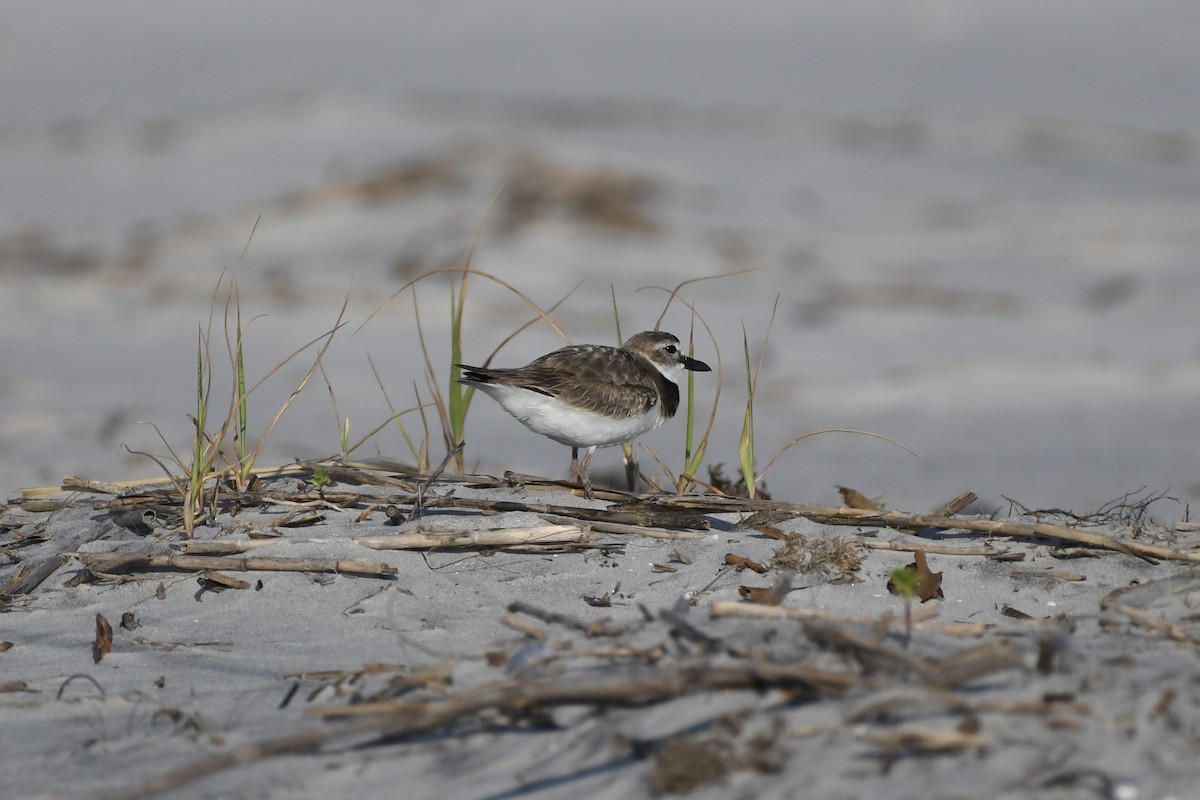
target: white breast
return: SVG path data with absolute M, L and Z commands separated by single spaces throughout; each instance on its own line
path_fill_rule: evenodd
M 529 428 L 562 444 L 574 447 L 606 447 L 629 441 L 658 427 L 664 420 L 658 403 L 643 416 L 614 418 L 566 406 L 556 399 L 539 393 L 520 388 L 495 384 L 482 384 L 475 387 L 493 397 L 504 409 Z

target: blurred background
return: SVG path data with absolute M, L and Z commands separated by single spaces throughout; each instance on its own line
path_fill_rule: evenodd
M 432 278 L 388 301 L 414 277 L 467 259 L 543 306 L 575 342 L 614 342 L 614 299 L 623 335 L 654 326 L 674 285 L 698 278 L 681 291 L 712 331 L 676 301 L 661 325 L 685 339 L 694 328 L 696 356 L 725 369 L 696 382 L 703 410 L 721 389 L 707 461 L 735 473 L 746 396 L 743 334 L 761 367 L 755 409 L 760 468 L 789 439 L 825 427 L 865 429 L 897 439 L 918 456 L 871 438 L 826 433 L 785 453 L 764 478 L 773 497 L 832 504 L 845 484 L 898 509 L 925 510 L 972 488 L 988 507 L 1062 507 L 1086 513 L 1133 492 L 1161 519 L 1182 519 L 1200 494 L 1195 411 L 1200 395 L 1200 108 L 1195 92 L 1200 73 L 1200 6 L 1187 2 L 805 2 L 445 2 L 75 3 L 0 6 L 0 488 L 57 483 L 67 473 L 107 480 L 158 475 L 157 466 L 125 448 L 168 454 L 152 422 L 174 448 L 186 450 L 195 399 L 196 349 L 223 272 L 234 269 L 257 223 L 238 276 L 252 380 L 330 328 L 348 296 L 347 322 L 323 361 L 338 409 L 319 374 L 269 437 L 260 465 L 337 453 L 342 419 L 350 417 L 351 441 L 429 393 L 416 318 L 444 386 L 452 279 Z M 568 449 L 529 433 L 482 396 L 467 418 L 468 465 L 566 477 Z M 497 282 L 473 278 L 466 302 L 464 360 L 476 364 L 533 315 L 524 299 Z M 311 350 L 279 369 L 251 399 L 252 433 L 263 430 L 311 365 Z M 546 324 L 535 324 L 506 344 L 493 363 L 519 365 L 563 342 Z M 677 420 L 644 439 L 672 470 L 682 464 L 683 424 Z M 401 434 L 389 426 L 355 454 L 413 459 Z M 597 454 L 595 475 L 619 471 L 618 449 Z M 228 381 L 217 359 L 213 405 L 227 405 Z M 223 356 L 219 300 L 211 344 Z

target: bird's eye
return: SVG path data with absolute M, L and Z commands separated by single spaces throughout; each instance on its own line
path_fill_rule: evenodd
M 679 351 L 676 346 L 672 344 L 668 344 L 664 349 L 667 353 L 671 354 L 675 354 Z

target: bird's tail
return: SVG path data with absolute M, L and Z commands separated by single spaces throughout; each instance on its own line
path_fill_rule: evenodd
M 459 383 L 470 383 L 485 384 L 493 382 L 493 376 L 486 370 L 482 368 L 469 366 L 464 364 L 457 364 L 461 372 L 459 379 Z

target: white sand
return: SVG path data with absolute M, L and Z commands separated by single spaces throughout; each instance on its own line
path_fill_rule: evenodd
M 1112 781 L 1143 797 L 1189 796 L 1197 731 L 1191 693 L 1198 672 L 1193 653 L 1200 631 L 1190 610 L 1200 583 L 1181 563 L 1151 564 L 1130 555 L 951 532 L 929 535 L 923 543 L 962 546 L 985 543 L 1022 561 L 930 554 L 931 569 L 942 572 L 945 598 L 914 608 L 932 614 L 903 650 L 903 603 L 884 589 L 889 571 L 908 562 L 912 554 L 855 547 L 865 559 L 848 584 L 817 573 L 798 573 L 783 609 L 811 609 L 836 630 L 861 636 L 887 652 L 861 660 L 821 645 L 821 634 L 792 620 L 713 617 L 713 603 L 739 603 L 738 586 L 770 586 L 779 575 L 736 571 L 723 562 L 727 552 L 768 564 L 779 543 L 756 532 L 729 528 L 741 515 L 710 515 L 710 530 L 683 541 L 604 535 L 611 549 L 553 554 L 377 551 L 353 543 L 353 537 L 395 534 L 379 508 L 359 523 L 359 509 L 323 510 L 324 521 L 249 553 L 256 557 L 382 560 L 398 570 L 393 578 L 224 570 L 252 587 L 201 592 L 194 570 L 132 570 L 127 581 L 63 586 L 81 568 L 77 556 L 4 615 L 5 737 L 0 762 L 6 797 L 130 797 L 166 780 L 170 796 L 274 797 L 387 796 L 436 797 L 639 797 L 651 794 L 656 753 L 664 741 L 712 742 L 733 761 L 729 774 L 697 789 L 693 796 L 820 797 L 1083 797 Z M 526 688 L 600 680 L 623 692 L 644 677 L 692 667 L 696 682 L 724 667 L 742 671 L 766 663 L 825 671 L 851 679 L 852 687 L 822 696 L 729 690 L 692 693 L 627 710 L 600 703 L 472 712 L 383 744 L 378 732 L 420 719 L 419 705 L 392 716 L 320 720 L 311 713 L 368 699 L 450 703 L 469 700 L 483 686 L 512 680 Z M 143 536 L 117 527 L 76 495 L 74 508 L 53 513 L 6 512 L 5 525 L 25 521 L 0 543 L 12 549 L 17 535 L 41 531 L 48 540 L 13 550 L 29 564 L 50 557 L 68 536 L 105 532 L 78 552 L 169 552 L 178 535 Z M 986 644 L 1010 648 L 1015 663 L 940 693 L 931 688 L 946 667 L 915 675 L 902 666 L 909 657 L 925 664 Z M 537 515 L 429 509 L 418 524 L 430 531 L 540 525 Z M 887 742 L 912 727 L 978 736 L 966 750 L 933 755 Z M 791 520 L 779 526 L 814 537 L 914 542 L 907 534 Z M 610 630 L 593 637 L 567 623 L 514 614 L 546 635 L 537 640 L 501 622 L 514 602 Z M 219 761 L 305 732 L 318 736 L 319 751 L 262 755 L 241 767 Z M 573 504 L 567 493 L 440 488 L 461 497 Z M 114 625 L 112 652 L 93 664 L 96 613 Z M 1143 585 L 1116 601 L 1134 611 L 1099 607 L 1104 595 L 1137 582 Z M 270 526 L 284 511 L 240 513 L 235 521 Z M 1128 538 L 1130 526 L 1115 522 L 1086 530 Z M 389 681 L 416 676 L 416 689 L 388 688 Z M 200 528 L 198 540 L 229 540 L 214 528 Z M 126 611 L 140 624 L 128 632 L 117 625 Z M 1033 617 L 1020 621 L 1001 612 L 1007 605 Z M 893 622 L 881 641 L 877 624 L 889 614 Z M 1138 537 L 1145 543 L 1164 535 L 1156 528 Z M 608 594 L 611 608 L 585 602 Z M 983 623 L 984 631 L 941 623 Z M 6 582 L 19 568 L 8 564 L 0 575 Z M 350 487 L 382 499 L 388 492 Z M 1049 577 L 1074 572 L 1080 581 Z M 1185 549 L 1195 535 L 1172 543 Z

